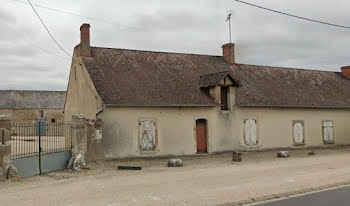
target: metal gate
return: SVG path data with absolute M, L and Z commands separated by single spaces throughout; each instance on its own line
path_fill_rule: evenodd
M 12 144 L 11 153 L 11 158 L 13 163 L 17 168 L 21 177 L 27 177 L 58 170 L 66 168 L 68 162 L 71 156 L 71 124 L 65 123 L 48 123 L 45 121 L 38 121 L 26 123 L 13 123 L 12 128 L 12 135 L 11 140 Z

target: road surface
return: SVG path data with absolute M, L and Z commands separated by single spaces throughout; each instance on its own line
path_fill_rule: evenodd
M 80 172 L 60 171 L 23 179 L 19 182 L 0 182 L 0 206 L 45 206 L 49 205 L 60 206 L 132 206 L 136 205 L 147 206 L 177 206 L 181 205 L 204 206 L 219 205 L 256 198 L 282 193 L 286 193 L 306 189 L 312 187 L 316 188 L 345 181 L 350 182 L 350 154 L 350 147 L 329 150 L 315 150 L 315 155 L 307 156 L 308 150 L 291 151 L 291 157 L 284 159 L 276 158 L 276 152 L 253 152 L 243 153 L 243 161 L 239 163 L 232 162 L 232 153 L 217 155 L 201 155 L 193 157 L 183 157 L 184 167 L 176 168 L 167 168 L 167 159 L 118 160 L 89 163 L 90 170 L 84 170 Z M 119 165 L 142 166 L 142 171 L 120 171 L 115 169 Z M 341 204 L 331 204 L 336 206 Z
M 350 186 L 346 186 L 348 187 L 343 187 L 338 189 L 330 190 L 317 193 L 314 193 L 303 196 L 294 197 L 286 199 L 280 201 L 276 201 L 268 203 L 259 204 L 258 206 L 313 206 L 332 206 L 330 205 L 339 206 L 349 206 L 350 204 Z

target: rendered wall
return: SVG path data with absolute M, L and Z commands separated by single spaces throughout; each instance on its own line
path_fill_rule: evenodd
M 334 129 L 334 137 L 335 145 L 345 145 L 350 144 L 350 129 L 348 124 L 350 121 L 350 110 L 340 109 L 313 109 L 269 108 L 238 108 L 237 115 L 240 120 L 239 125 L 240 137 L 242 148 L 248 148 L 244 145 L 243 136 L 243 119 L 257 119 L 258 141 L 258 148 L 263 149 L 287 147 L 292 147 L 299 148 L 311 146 L 324 146 L 322 130 L 322 121 L 329 120 L 333 121 Z M 294 146 L 293 137 L 293 131 L 292 122 L 296 120 L 300 120 L 304 122 L 304 126 L 305 146 Z
M 66 122 L 71 122 L 72 115 L 79 114 L 83 114 L 89 119 L 95 119 L 97 111 L 99 111 L 102 107 L 102 101 L 98 94 L 88 73 L 78 54 L 79 46 L 74 49 L 74 61 L 72 61 L 66 100 L 65 105 L 64 114 Z
M 218 118 L 218 111 L 216 107 L 107 107 L 101 115 L 103 123 L 103 141 L 105 158 L 138 157 L 139 156 L 156 156 L 179 155 L 192 155 L 197 152 L 196 137 L 196 119 L 207 119 L 208 153 L 214 152 L 229 151 L 240 146 L 238 140 L 232 135 L 235 127 L 231 127 L 233 124 L 233 119 L 229 114 L 225 114 L 223 118 Z M 143 152 L 139 151 L 139 120 L 144 120 L 151 119 L 157 121 L 157 132 L 158 144 L 156 150 L 151 152 Z
M 196 144 L 195 125 L 196 119 L 202 118 L 207 119 L 208 129 L 208 153 L 247 149 L 296 148 L 315 146 L 332 146 L 324 144 L 322 133 L 322 121 L 331 119 L 334 123 L 334 133 L 335 145 L 345 145 L 350 144 L 350 129 L 347 124 L 350 120 L 350 110 L 308 109 L 246 108 L 234 107 L 232 111 L 227 111 L 223 112 L 217 107 L 206 108 L 184 107 L 107 107 L 101 116 L 104 122 L 103 131 L 103 136 L 104 154 L 105 158 L 112 158 L 146 156 L 187 155 L 192 155 L 196 153 Z M 153 119 L 157 121 L 158 147 L 155 152 L 141 152 L 138 150 L 139 140 L 139 128 L 138 122 L 143 119 Z M 244 140 L 244 119 L 257 119 L 257 127 L 258 145 L 254 146 L 246 146 Z M 294 146 L 293 137 L 292 124 L 293 120 L 303 120 L 305 132 L 305 146 Z

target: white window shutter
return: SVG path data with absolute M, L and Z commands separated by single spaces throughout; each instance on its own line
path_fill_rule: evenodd
M 296 144 L 300 144 L 304 143 L 304 139 L 303 124 L 301 122 L 298 122 L 294 123 L 293 127 L 294 141 Z
M 323 122 L 323 134 L 324 138 L 323 136 L 325 142 L 327 142 L 334 141 L 333 130 L 333 122 L 329 121 L 325 122 Z
M 249 120 L 245 120 L 245 143 L 248 145 L 256 145 L 257 143 L 257 133 L 256 120 L 251 119 Z
M 245 120 L 244 123 L 244 135 L 245 133 L 244 138 L 245 138 L 244 140 L 246 145 L 250 145 L 249 130 L 249 124 L 248 120 Z
M 146 120 L 140 122 L 140 149 L 141 151 L 145 151 L 154 150 L 155 148 L 155 123 L 154 121 L 150 121 Z

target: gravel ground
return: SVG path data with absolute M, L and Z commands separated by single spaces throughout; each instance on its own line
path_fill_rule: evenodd
M 213 205 L 265 196 L 277 193 L 294 191 L 298 189 L 305 189 L 350 180 L 350 164 L 346 163 L 350 161 L 350 147 L 342 147 L 344 148 L 315 150 L 315 156 L 307 156 L 307 150 L 291 151 L 291 158 L 285 159 L 278 159 L 275 152 L 249 152 L 243 154 L 243 162 L 234 164 L 231 160 L 231 154 L 211 155 L 203 155 L 192 157 L 184 157 L 184 168 L 166 168 L 167 159 L 102 161 L 89 164 L 90 169 L 79 172 L 61 171 L 23 179 L 19 183 L 10 182 L 0 183 L 1 206 L 14 205 L 99 205 L 107 206 L 128 205 Z M 142 171 L 118 171 L 114 168 L 118 165 L 125 165 L 142 166 Z

